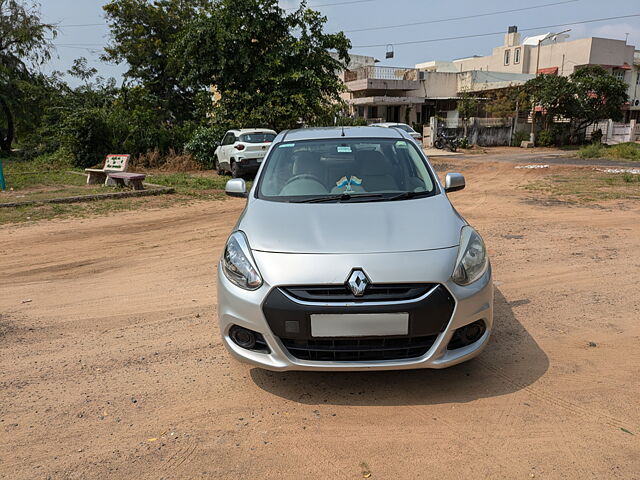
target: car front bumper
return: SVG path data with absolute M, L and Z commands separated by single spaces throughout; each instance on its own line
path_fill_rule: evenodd
M 493 325 L 493 286 L 490 266 L 479 280 L 468 286 L 462 287 L 448 280 L 458 251 L 456 247 L 431 251 L 351 255 L 308 255 L 253 252 L 258 267 L 263 275 L 264 283 L 259 289 L 252 291 L 243 290 L 231 283 L 225 276 L 220 263 L 218 267 L 218 313 L 221 336 L 227 349 L 238 360 L 263 368 L 276 371 L 297 370 L 342 371 L 365 370 L 390 370 L 428 368 L 445 368 L 468 360 L 479 354 L 487 344 Z M 389 360 L 345 361 L 321 361 L 303 360 L 292 355 L 283 342 L 273 331 L 264 313 L 264 305 L 270 293 L 280 285 L 310 285 L 339 284 L 346 279 L 353 266 L 361 267 L 370 277 L 373 284 L 384 283 L 416 283 L 427 282 L 441 284 L 455 301 L 452 314 L 424 355 L 412 358 Z M 234 343 L 229 336 L 229 329 L 235 325 L 261 333 L 269 347 L 270 353 L 262 353 L 245 349 Z M 457 329 L 482 319 L 486 327 L 484 334 L 472 344 L 451 351 L 447 347 Z M 407 305 L 397 305 L 397 312 L 407 311 Z

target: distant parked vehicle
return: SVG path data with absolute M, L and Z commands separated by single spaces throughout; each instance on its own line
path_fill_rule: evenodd
M 415 139 L 418 144 L 422 145 L 422 135 L 414 130 L 412 127 L 406 124 L 402 123 L 388 122 L 383 123 L 375 123 L 370 125 L 372 126 L 388 128 L 395 128 L 407 132 L 411 137 Z
M 254 174 L 256 173 L 272 142 L 276 136 L 276 132 L 269 129 L 234 129 L 227 132 L 223 138 L 220 145 L 216 150 L 214 156 L 214 165 L 219 175 L 223 175 L 227 172 L 231 174 L 233 178 L 238 178 L 246 174 Z
M 456 151 L 458 144 L 458 139 L 456 133 L 449 133 L 445 130 L 441 130 L 437 132 L 436 140 L 434 142 L 434 147 L 438 149 L 449 149 L 452 153 Z

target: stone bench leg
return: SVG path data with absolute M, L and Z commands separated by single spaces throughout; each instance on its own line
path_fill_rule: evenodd
M 114 182 L 115 185 L 119 187 L 125 187 L 125 179 L 121 178 L 109 178 L 110 181 Z
M 136 190 L 143 190 L 144 188 L 142 180 L 135 179 L 133 179 L 129 181 L 130 185 L 132 185 L 135 191 Z
M 106 174 L 103 172 L 89 172 L 87 178 L 87 184 L 99 184 L 104 182 L 107 178 Z

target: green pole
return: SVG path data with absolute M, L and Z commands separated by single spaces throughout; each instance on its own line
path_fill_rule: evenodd
M 4 179 L 3 164 L 1 157 L 0 160 L 0 190 L 3 190 L 3 192 L 6 188 L 5 177 Z

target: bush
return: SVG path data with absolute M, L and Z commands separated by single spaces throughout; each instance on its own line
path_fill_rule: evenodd
M 577 154 L 581 158 L 601 158 L 605 156 L 606 147 L 600 144 L 596 144 L 594 143 L 581 147 Z
M 515 132 L 512 142 L 512 146 L 517 146 L 519 147 L 521 145 L 522 141 L 528 141 L 529 139 L 529 133 L 526 132 L 522 130 L 520 130 Z
M 186 151 L 192 154 L 197 163 L 206 168 L 214 168 L 214 157 L 215 151 L 219 144 L 226 130 L 216 126 L 204 126 L 196 129 L 191 138 L 185 145 Z
M 458 140 L 458 147 L 461 148 L 466 149 L 470 148 L 470 143 L 467 137 L 463 137 Z
M 62 147 L 68 150 L 72 155 L 74 166 L 82 168 L 90 167 L 99 164 L 110 151 L 112 147 L 112 137 L 105 110 L 98 108 L 80 109 L 72 112 L 64 118 L 60 134 Z
M 622 143 L 612 146 L 607 149 L 607 156 L 613 158 L 623 159 L 628 160 L 640 161 L 640 144 L 634 143 Z
M 543 130 L 538 133 L 536 137 L 536 141 L 537 145 L 543 147 L 547 147 L 551 146 L 555 144 L 555 135 L 553 131 L 547 130 Z

